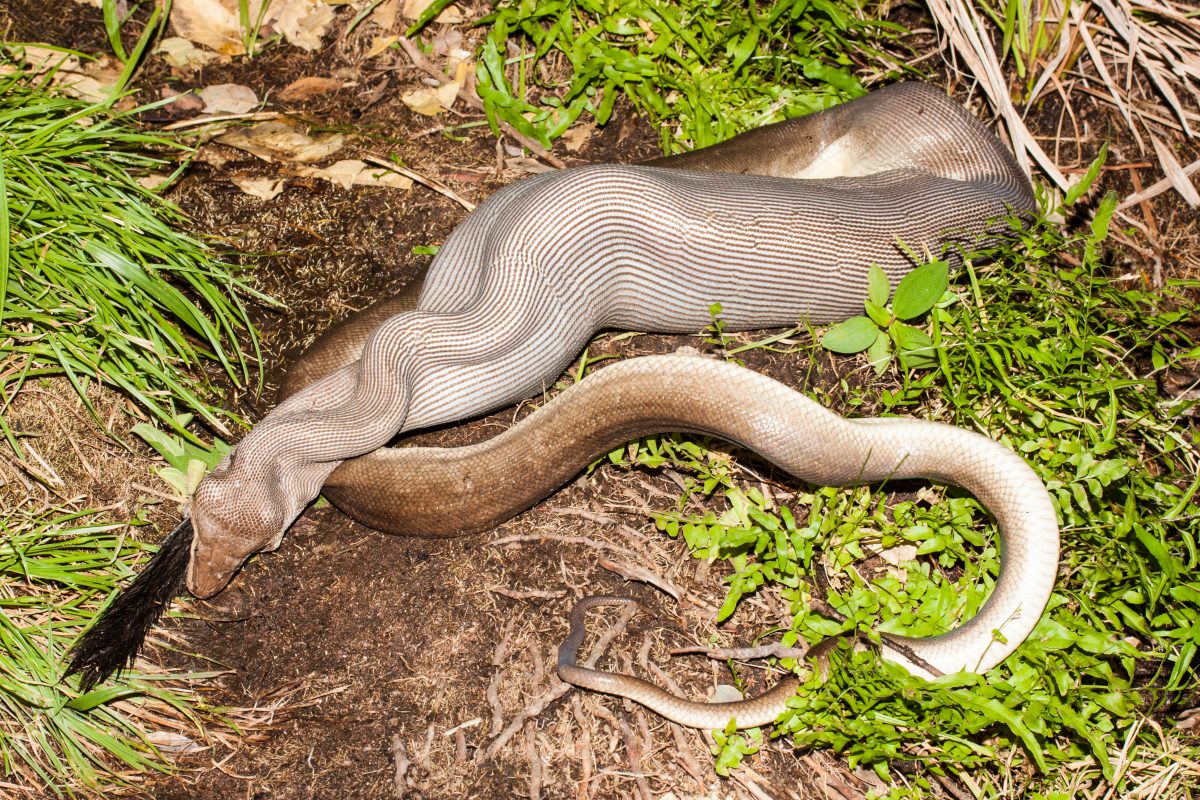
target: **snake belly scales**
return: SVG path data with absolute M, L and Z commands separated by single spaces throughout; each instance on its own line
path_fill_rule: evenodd
M 194 534 L 186 582 L 193 595 L 206 598 L 221 590 L 250 554 L 277 547 L 287 527 L 319 492 L 365 524 L 390 532 L 446 536 L 482 530 L 512 516 L 559 487 L 598 454 L 639 435 L 670 431 L 701 432 L 736 441 L 805 481 L 833 486 L 921 476 L 970 490 L 995 516 L 1001 530 L 1002 566 L 993 592 L 977 615 L 941 637 L 886 639 L 882 656 L 919 675 L 991 669 L 1027 637 L 1048 601 L 1058 565 L 1058 528 L 1045 487 L 1018 455 L 985 437 L 945 425 L 909 419 L 843 419 L 781 384 L 743 368 L 698 357 L 666 356 L 635 359 L 600 370 L 489 443 L 456 449 L 383 447 L 398 433 L 472 417 L 529 397 L 555 381 L 597 330 L 616 329 L 690 334 L 710 323 L 709 307 L 718 301 L 728 330 L 835 321 L 861 312 L 870 264 L 879 264 L 894 284 L 915 266 L 910 253 L 957 255 L 953 245 L 975 243 L 998 217 L 1035 208 L 1029 182 L 1003 144 L 959 105 L 929 85 L 904 82 L 819 113 L 747 132 L 720 145 L 639 165 L 597 165 L 532 176 L 496 192 L 465 219 L 444 244 L 421 285 L 357 314 L 321 337 L 292 371 L 281 402 L 199 486 L 189 507 Z M 782 712 L 790 683 L 736 707 L 685 702 L 635 678 L 575 666 L 581 610 L 559 660 L 561 675 L 580 685 L 630 697 L 683 724 L 720 728 L 733 713 L 741 726 L 763 724 Z

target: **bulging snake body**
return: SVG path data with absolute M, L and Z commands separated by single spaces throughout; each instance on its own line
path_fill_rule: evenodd
M 600 328 L 693 333 L 710 322 L 709 306 L 719 301 L 729 330 L 837 320 L 861 312 L 869 265 L 878 263 L 895 283 L 914 266 L 910 253 L 940 253 L 947 244 L 975 242 L 993 218 L 1034 208 L 1029 183 L 1006 148 L 957 104 L 929 85 L 901 83 L 825 112 L 750 132 L 715 147 L 641 166 L 601 165 L 538 175 L 508 186 L 480 205 L 447 239 L 417 294 L 384 303 L 322 338 L 294 375 L 290 396 L 257 425 L 196 491 L 190 511 L 195 533 L 188 577 L 191 592 L 205 598 L 220 590 L 249 554 L 278 545 L 285 529 L 322 488 L 340 506 L 381 529 L 434 534 L 484 529 L 552 491 L 598 453 L 640 434 L 679 429 L 715 434 L 749 447 L 803 480 L 836 485 L 919 476 L 961 485 L 979 497 L 1000 522 L 1004 563 L 995 590 L 979 614 L 944 636 L 908 640 L 884 653 L 916 674 L 990 669 L 1027 637 L 1048 599 L 1057 566 L 1058 530 L 1046 489 L 1018 456 L 978 434 L 910 419 L 844 420 L 771 379 L 717 361 L 676 356 L 639 359 L 603 369 L 493 441 L 455 451 L 414 448 L 378 450 L 399 432 L 459 420 L 526 398 L 552 382 Z

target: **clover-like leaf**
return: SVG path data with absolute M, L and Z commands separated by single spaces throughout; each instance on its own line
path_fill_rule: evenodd
M 914 318 L 930 310 L 945 292 L 948 282 L 948 263 L 944 261 L 935 261 L 916 268 L 901 280 L 895 291 L 892 307 L 894 316 L 899 319 L 906 320 Z
M 880 330 L 871 320 L 863 316 L 856 316 L 835 325 L 825 332 L 821 339 L 822 346 L 831 351 L 846 354 L 858 353 L 870 347 L 880 335 Z
M 878 265 L 872 265 L 868 271 L 868 301 L 878 306 L 884 306 L 890 294 L 890 283 L 886 274 Z

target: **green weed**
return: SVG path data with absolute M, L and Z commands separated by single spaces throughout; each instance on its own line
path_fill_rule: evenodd
M 1101 260 L 1115 198 L 1102 200 L 1089 227 L 1071 235 L 1041 221 L 968 258 L 959 282 L 944 296 L 938 279 L 909 299 L 898 291 L 889 314 L 871 314 L 868 346 L 881 338 L 900 345 L 887 331 L 902 311 L 928 310 L 931 351 L 921 352 L 922 367 L 902 359 L 887 366 L 893 384 L 881 389 L 836 388 L 856 406 L 875 413 L 901 412 L 980 430 L 1021 452 L 1045 481 L 1058 509 L 1064 540 L 1059 586 L 1034 634 L 1004 664 L 984 676 L 954 675 L 927 683 L 879 660 L 876 652 L 837 651 L 828 678 L 801 670 L 805 683 L 773 731 L 799 747 L 833 748 L 852 764 L 869 766 L 905 796 L 925 796 L 935 775 L 970 774 L 982 797 L 1008 797 L 1011 777 L 1025 775 L 1028 797 L 1052 796 L 1071 777 L 1073 787 L 1111 785 L 1118 797 L 1136 785 L 1136 771 L 1115 771 L 1118 752 L 1139 763 L 1154 763 L 1170 740 L 1183 758 L 1196 758 L 1196 747 L 1169 736 L 1173 717 L 1195 703 L 1195 654 L 1200 643 L 1199 450 L 1196 429 L 1187 422 L 1189 404 L 1160 396 L 1154 377 L 1179 360 L 1200 357 L 1187 324 L 1195 319 L 1178 283 L 1159 294 L 1113 280 Z M 846 630 L 928 635 L 942 632 L 975 613 L 990 592 L 999 558 L 995 534 L 976 500 L 952 488 L 897 501 L 876 489 L 812 489 L 779 506 L 738 481 L 727 459 L 712 457 L 704 446 L 676 437 L 654 437 L 612 456 L 652 468 L 672 461 L 690 473 L 687 494 L 719 499 L 718 509 L 702 514 L 680 511 L 655 515 L 660 529 L 685 539 L 695 557 L 727 560 L 727 596 L 718 619 L 734 614 L 740 599 L 767 586 L 777 587 L 796 614 L 782 643 L 814 642 Z M 899 567 L 859 562 L 900 545 L 915 545 L 919 558 Z M 818 592 L 842 618 L 827 617 L 808 602 Z M 817 569 L 830 573 L 832 592 L 811 588 Z M 871 300 L 879 313 L 886 293 L 876 279 Z
M 852 53 L 878 54 L 866 43 L 869 38 L 892 36 L 899 28 L 888 23 L 864 20 L 862 0 L 777 0 L 764 4 L 682 0 L 502 0 L 480 24 L 488 29 L 478 55 L 477 88 L 491 122 L 501 119 L 547 146 L 586 112 L 602 125 L 609 119 L 618 96 L 624 94 L 662 128 L 662 149 L 667 153 L 716 143 L 746 129 L 825 108 L 865 92 L 853 71 Z M 434 2 L 409 33 L 430 21 L 449 2 Z M 562 75 L 552 65 L 561 59 L 570 67 Z

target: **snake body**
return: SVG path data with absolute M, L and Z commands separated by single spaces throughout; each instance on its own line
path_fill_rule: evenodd
M 883 654 L 915 674 L 929 675 L 964 670 L 984 672 L 1000 662 L 1027 637 L 1049 598 L 1058 564 L 1058 532 L 1053 506 L 1042 482 L 1018 454 L 980 434 L 939 423 L 905 418 L 846 419 L 773 379 L 732 364 L 701 357 L 676 355 L 639 357 L 608 366 L 571 387 L 507 431 L 480 444 L 460 448 L 393 447 L 343 463 L 329 478 L 324 493 L 338 506 L 371 527 L 400 534 L 451 535 L 488 529 L 520 512 L 568 481 L 593 459 L 637 436 L 669 430 L 714 435 L 747 447 L 804 482 L 834 486 L 920 478 L 955 484 L 971 492 L 994 515 L 1001 532 L 1002 568 L 989 600 L 976 615 L 946 635 L 927 638 L 890 637 Z
M 868 265 L 879 264 L 894 283 L 914 266 L 910 253 L 941 253 L 947 244 L 975 242 L 996 216 L 1033 210 L 1029 183 L 1006 148 L 957 104 L 925 84 L 899 84 L 834 109 L 741 135 L 722 145 L 640 166 L 601 165 L 536 176 L 504 188 L 479 206 L 448 238 L 418 292 L 387 300 L 323 336 L 294 372 L 283 400 L 200 485 L 190 506 L 194 537 L 187 584 L 201 598 L 219 591 L 248 555 L 277 545 L 287 526 L 321 488 L 343 509 L 381 529 L 435 535 L 481 530 L 517 512 L 558 486 L 600 452 L 643 433 L 684 430 L 715 434 L 752 448 L 796 476 L 816 483 L 841 484 L 920 476 L 962 485 L 984 502 L 1000 522 L 1004 563 L 993 594 L 978 615 L 942 637 L 885 641 L 884 655 L 916 674 L 989 669 L 1027 637 L 1049 597 L 1057 565 L 1058 531 L 1046 490 L 1018 456 L 978 434 L 915 420 L 844 420 L 770 379 L 720 362 L 679 356 L 639 359 L 602 369 L 490 443 L 448 451 L 426 448 L 380 449 L 395 433 L 461 419 L 528 397 L 555 379 L 596 330 L 608 328 L 690 333 L 709 323 L 709 305 L 719 301 L 729 330 L 842 319 L 861 310 Z
M 556 378 L 597 330 L 609 328 L 691 333 L 709 324 L 711 304 L 723 303 L 723 319 L 730 330 L 845 318 L 861 310 L 870 264 L 879 264 L 895 283 L 914 266 L 910 253 L 939 253 L 947 244 L 975 241 L 996 216 L 1033 209 L 1031 187 L 1010 152 L 964 109 L 930 85 L 904 82 L 829 110 L 748 133 L 711 148 L 644 166 L 599 165 L 541 174 L 513 184 L 487 198 L 448 238 L 429 270 L 415 309 L 388 317 L 372 329 L 356 362 L 340 367 L 275 407 L 199 485 L 190 506 L 194 537 L 187 586 L 200 598 L 216 594 L 250 554 L 278 546 L 285 531 L 342 461 L 381 448 L 398 432 L 459 420 L 529 397 Z

